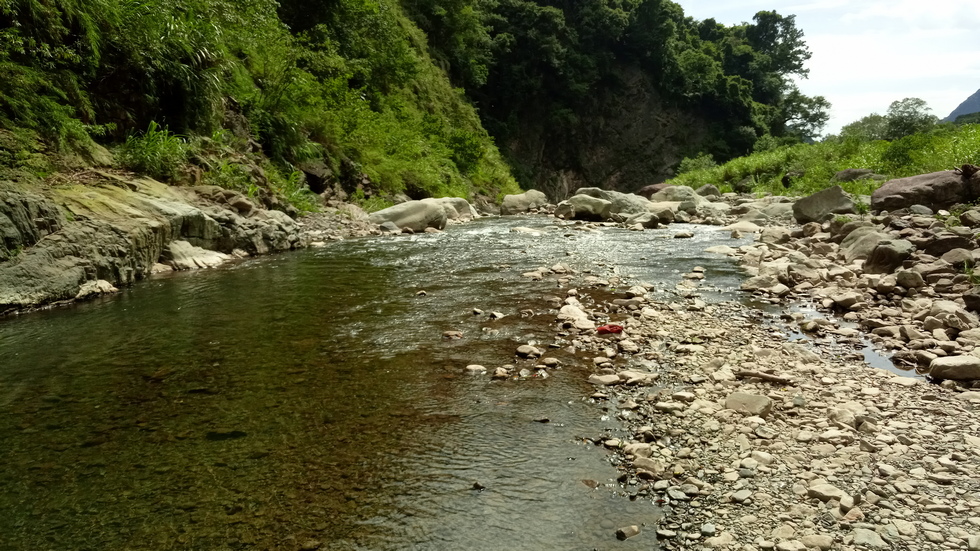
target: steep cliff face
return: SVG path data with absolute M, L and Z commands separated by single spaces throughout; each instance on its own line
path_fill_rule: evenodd
M 627 67 L 616 70 L 618 86 L 597 96 L 582 116 L 575 132 L 559 134 L 547 122 L 537 121 L 529 114 L 526 130 L 521 136 L 507 144 L 505 148 L 510 159 L 524 170 L 535 188 L 545 192 L 553 200 L 561 200 L 581 187 L 596 187 L 627 192 L 632 192 L 646 185 L 660 182 L 672 175 L 672 167 L 706 139 L 709 133 L 707 121 L 695 113 L 668 105 L 656 92 L 656 87 L 650 75 L 634 67 Z

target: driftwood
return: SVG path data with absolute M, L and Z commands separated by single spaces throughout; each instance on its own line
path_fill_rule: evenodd
M 737 378 L 755 378 L 778 384 L 789 385 L 793 385 L 794 381 L 792 378 L 761 372 L 746 370 L 741 370 L 734 373 Z

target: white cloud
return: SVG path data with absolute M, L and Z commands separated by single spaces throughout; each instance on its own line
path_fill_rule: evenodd
M 980 24 L 980 3 L 957 0 L 932 0 L 925 2 L 918 0 L 894 0 L 887 2 L 878 1 L 861 3 L 858 10 L 847 14 L 842 18 L 844 22 L 872 23 L 900 23 L 905 29 L 938 29 L 947 30 L 956 29 L 976 31 Z
M 938 117 L 944 117 L 980 87 L 980 1 L 954 0 L 820 0 L 770 1 L 677 0 L 688 14 L 698 19 L 710 17 L 729 25 L 750 20 L 758 10 L 774 10 L 784 15 L 796 15 L 796 24 L 802 31 L 813 56 L 806 66 L 810 69 L 809 79 L 798 82 L 801 90 L 808 95 L 823 95 L 833 104 L 827 133 L 836 133 L 843 125 L 874 112 L 884 113 L 892 101 L 908 97 L 923 98 Z

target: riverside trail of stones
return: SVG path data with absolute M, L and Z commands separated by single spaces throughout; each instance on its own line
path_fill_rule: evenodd
M 555 277 L 566 296 L 554 297 L 556 337 L 552 350 L 521 346 L 516 364 L 495 369 L 496 378 L 556 367 L 553 351 L 571 352 L 591 369 L 590 381 L 598 388 L 592 399 L 615 412 L 629 429 L 625 434 L 603 435 L 595 440 L 610 450 L 622 473 L 618 483 L 624 493 L 662 508 L 663 517 L 657 526 L 623 526 L 609 538 L 648 538 L 664 549 L 723 549 L 797 551 L 812 549 L 980 550 L 980 439 L 978 435 L 980 394 L 949 384 L 939 385 L 868 366 L 859 350 L 865 345 L 860 330 L 843 327 L 837 318 L 812 318 L 800 312 L 774 316 L 735 302 L 705 304 L 695 290 L 703 274 L 697 269 L 678 287 L 677 300 L 655 300 L 649 286 L 637 285 L 620 294 L 609 293 L 607 285 L 620 286 L 622 282 L 574 272 L 560 264 L 524 275 L 534 279 Z M 855 310 L 840 307 L 825 286 L 796 288 L 795 298 L 807 297 L 856 321 Z M 759 242 L 738 251 L 758 270 L 761 260 L 786 256 L 768 252 L 793 250 L 784 239 L 781 245 Z M 889 314 L 910 324 L 924 321 L 919 311 L 932 306 L 904 297 Z M 598 335 L 595 328 L 605 322 L 623 326 L 621 334 Z M 809 339 L 788 340 L 801 327 L 821 334 Z M 789 292 L 766 293 L 772 303 L 786 303 Z M 968 355 L 974 344 L 961 339 L 954 352 Z M 919 288 L 921 297 L 943 298 L 936 291 Z M 868 292 L 875 287 L 850 285 L 852 292 Z

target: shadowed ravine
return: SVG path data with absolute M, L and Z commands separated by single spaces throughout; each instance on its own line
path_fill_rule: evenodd
M 701 252 L 711 244 L 736 244 L 715 227 L 692 227 L 694 239 L 669 239 L 679 228 L 644 232 L 548 230 L 547 218 L 481 220 L 437 235 L 351 240 L 312 250 L 253 260 L 229 267 L 152 280 L 105 300 L 0 321 L 0 463 L 0 549 L 298 549 L 311 540 L 333 549 L 650 549 L 652 540 L 614 541 L 617 525 L 652 523 L 659 513 L 652 503 L 617 496 L 616 471 L 605 451 L 585 439 L 618 432 L 618 420 L 587 399 L 586 362 L 559 351 L 567 366 L 546 379 L 501 382 L 464 374 L 466 364 L 497 366 L 512 362 L 515 347 L 532 339 L 546 346 L 554 334 L 544 296 L 564 294 L 551 281 L 529 282 L 520 273 L 560 262 L 607 277 L 614 265 L 618 275 L 672 289 L 695 264 L 706 268 L 707 299 L 727 296 L 740 279 L 730 259 Z M 516 225 L 539 225 L 549 237 L 509 232 Z M 446 330 L 463 331 L 463 340 L 442 340 Z M 487 320 L 492 310 L 508 314 L 500 321 Z M 603 485 L 594 490 L 581 480 L 596 479 Z

